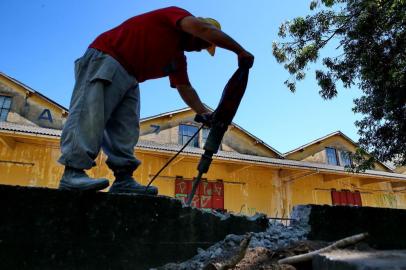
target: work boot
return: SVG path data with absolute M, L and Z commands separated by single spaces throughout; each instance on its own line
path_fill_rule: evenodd
M 130 171 L 115 171 L 114 170 L 115 180 L 109 190 L 110 193 L 121 193 L 138 194 L 157 195 L 158 193 L 158 188 L 154 186 L 150 186 L 146 190 L 146 186 L 142 185 L 135 180 L 132 176 L 132 170 Z
M 69 190 L 92 191 L 96 191 L 101 190 L 109 186 L 109 181 L 104 178 L 95 179 L 91 178 L 85 173 L 83 169 L 78 169 L 66 166 L 64 173 L 62 177 L 59 185 L 59 189 L 64 190 Z

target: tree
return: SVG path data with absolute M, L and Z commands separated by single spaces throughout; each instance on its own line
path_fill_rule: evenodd
M 313 0 L 310 4 L 311 14 L 304 17 L 298 17 L 281 25 L 278 34 L 282 41 L 273 43 L 273 54 L 278 62 L 283 64 L 291 76 L 285 83 L 293 93 L 296 89 L 296 82 L 304 79 L 311 63 L 319 61 L 319 52 L 329 44 L 336 45 L 336 55 L 321 58 L 323 66 L 322 70 L 315 70 L 315 76 L 320 88 L 319 94 L 325 99 L 331 99 L 337 95 L 337 84 L 341 83 L 346 88 L 357 86 L 362 92 L 362 96 L 354 100 L 353 112 L 362 114 L 363 118 L 355 123 L 358 129 L 360 147 L 381 161 L 395 161 L 396 165 L 406 165 L 406 0 Z

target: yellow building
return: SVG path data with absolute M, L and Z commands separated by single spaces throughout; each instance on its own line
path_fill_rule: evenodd
M 288 217 L 293 206 L 299 204 L 347 204 L 379 207 L 406 208 L 406 175 L 394 173 L 391 169 L 380 163 L 375 164 L 375 169 L 358 174 L 353 174 L 346 171 L 344 165 L 351 162 L 346 153 L 355 151 L 356 143 L 340 132 L 335 132 L 283 155 L 233 122 L 222 142 L 221 149 L 215 157 L 194 202 L 196 207 L 223 209 L 232 212 L 250 215 L 260 212 L 276 217 Z M 0 184 L 57 188 L 63 168 L 57 161 L 60 154 L 59 141 L 62 126 L 67 116 L 67 109 L 5 74 L 0 73 Z M 133 175 L 145 185 L 171 157 L 181 148 L 183 143 L 197 130 L 199 124 L 193 121 L 194 113 L 187 108 L 142 119 L 140 140 L 135 150 L 136 157 L 143 162 Z M 191 181 L 197 174 L 197 166 L 208 130 L 203 129 L 196 138 L 160 175 L 153 184 L 159 187 L 160 194 L 184 199 L 190 188 Z M 90 176 L 102 176 L 112 180 L 113 176 L 105 164 L 106 157 L 102 152 L 96 161 L 98 166 L 89 171 Z

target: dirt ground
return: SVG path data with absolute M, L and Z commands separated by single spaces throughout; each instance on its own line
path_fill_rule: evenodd
M 261 247 L 254 248 L 248 249 L 243 259 L 235 267 L 230 269 L 241 270 L 252 270 L 256 269 L 263 270 L 294 270 L 311 269 L 311 264 L 303 264 L 294 266 L 290 265 L 280 265 L 276 262 L 280 259 L 310 252 L 322 248 L 328 244 L 323 242 L 305 241 L 301 241 L 289 247 L 274 251 Z
M 250 248 L 246 250 L 245 256 L 243 258 L 235 267 L 224 267 L 225 263 L 228 258 L 224 258 L 218 257 L 213 263 L 213 265 L 209 265 L 204 268 L 206 270 L 227 269 L 242 270 L 290 270 L 303 270 L 312 269 L 311 261 L 297 265 L 282 265 L 278 264 L 278 260 L 284 258 L 306 253 L 325 247 L 328 244 L 324 242 L 306 241 L 300 241 L 288 247 L 274 251 L 263 247 Z M 221 265 L 225 268 L 219 266 Z

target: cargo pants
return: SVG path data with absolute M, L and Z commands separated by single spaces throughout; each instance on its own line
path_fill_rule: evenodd
M 128 169 L 135 170 L 141 162 L 134 157 L 134 148 L 138 140 L 139 134 L 140 101 L 139 86 L 135 78 L 129 74 L 115 59 L 108 55 L 95 49 L 89 48 L 83 56 L 75 61 L 75 84 L 70 104 L 69 115 L 62 132 L 61 139 L 61 150 L 62 154 L 58 161 L 63 165 L 79 169 L 89 169 L 96 165 L 95 159 L 102 148 L 107 157 L 107 165 L 112 169 Z

